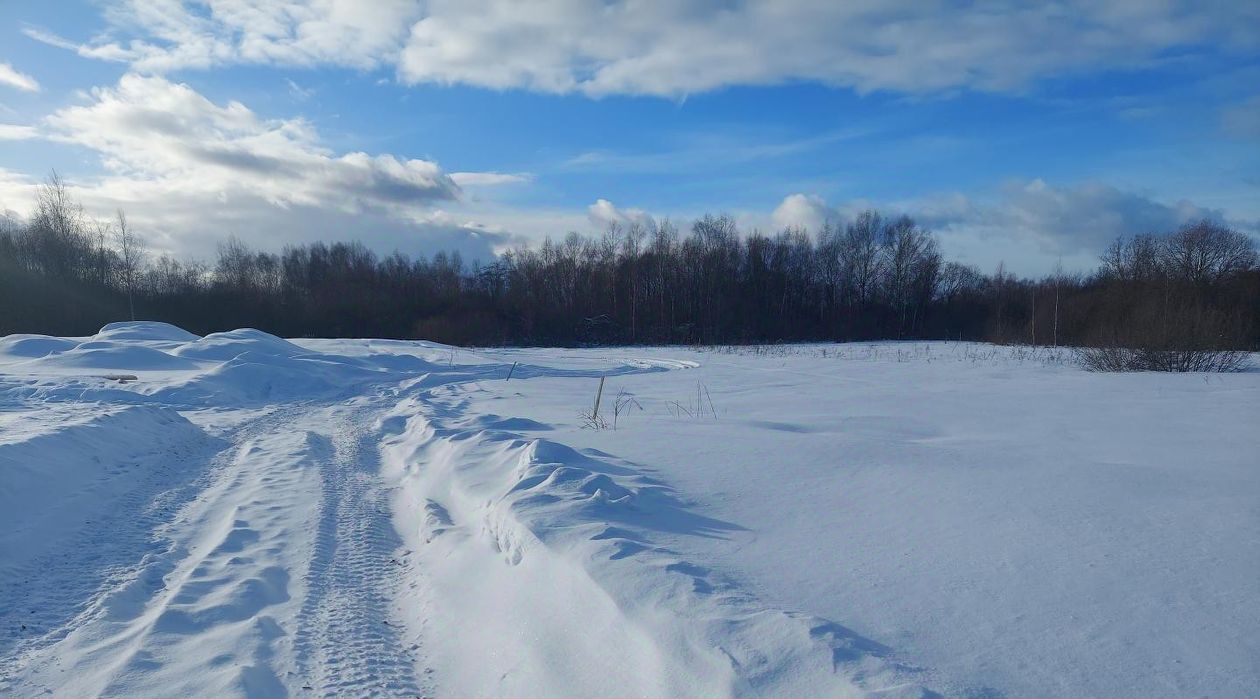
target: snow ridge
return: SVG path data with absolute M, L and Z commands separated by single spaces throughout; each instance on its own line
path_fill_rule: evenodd
M 566 594 L 567 607 L 585 610 L 560 644 L 576 660 L 558 660 L 530 649 L 530 636 L 519 637 L 520 653 L 530 661 L 499 668 L 468 668 L 458 654 L 436 661 L 438 678 L 463 687 L 489 676 L 481 691 L 493 695 L 580 695 L 594 690 L 586 682 L 592 666 L 611 679 L 600 691 L 611 696 L 925 696 L 912 670 L 888 658 L 888 650 L 826 620 L 770 609 L 735 583 L 652 541 L 655 533 L 721 538 L 739 527 L 694 513 L 668 486 L 642 473 L 635 465 L 593 450 L 579 451 L 546 438 L 527 438 L 502 426 L 514 424 L 498 416 L 467 416 L 462 386 L 447 386 L 405 399 L 393 414 L 404 425 L 385 445 L 387 470 L 401 485 L 395 506 L 404 536 L 417 549 L 420 563 L 436 581 L 428 608 L 461 607 L 457 595 L 441 595 L 472 575 L 483 582 L 482 596 L 513 600 L 512 610 L 467 622 L 479 631 L 460 634 L 454 618 L 417 634 L 447 634 L 443 641 L 452 647 L 490 635 L 509 638 L 521 628 L 555 627 L 566 612 L 522 592 L 534 578 L 550 581 L 542 588 Z

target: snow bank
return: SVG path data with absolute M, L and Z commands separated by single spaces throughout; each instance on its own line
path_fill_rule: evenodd
M 66 400 L 97 400 L 109 402 L 143 402 L 190 408 L 217 406 L 227 408 L 261 405 L 285 400 L 303 400 L 354 389 L 373 382 L 397 380 L 432 370 L 435 364 L 402 352 L 340 355 L 305 349 L 291 342 L 254 329 L 242 329 L 200 337 L 160 322 L 113 323 L 83 342 L 40 336 L 16 336 L 0 339 L 0 364 L 13 374 L 31 378 L 35 382 L 6 389 L 15 399 Z M 138 380 L 121 385 L 108 379 L 113 375 L 139 373 Z
M 246 353 L 266 357 L 293 357 L 308 353 L 299 346 L 270 334 L 258 330 L 246 328 L 225 332 L 211 334 L 184 345 L 174 351 L 180 356 L 206 360 L 227 361 Z
M 13 419 L 0 424 L 0 524 L 0 544 L 8 564 L 40 548 L 68 522 L 73 523 L 91 514 L 97 503 L 109 503 L 110 495 L 135 486 L 150 470 L 170 467 L 161 457 L 173 449 L 207 439 L 202 431 L 174 410 L 153 406 L 86 405 L 44 408 L 61 413 L 55 419 Z
M 400 527 L 419 555 L 417 566 L 433 584 L 433 598 L 412 602 L 428 611 L 424 619 L 412 619 L 426 635 L 442 641 L 431 657 L 440 685 L 458 687 L 468 695 L 658 697 L 687 696 L 854 696 L 877 691 L 883 696 L 924 696 L 909 669 L 885 658 L 883 648 L 832 622 L 771 609 L 736 583 L 656 541 L 661 534 L 722 539 L 741 527 L 692 512 L 671 489 L 628 463 L 598 452 L 580 452 L 558 442 L 511 433 L 504 426 L 546 428 L 539 423 L 482 417 L 431 419 L 422 415 L 458 415 L 452 404 L 436 400 L 403 408 L 398 418 L 416 412 L 386 445 L 387 462 L 401 487 L 396 506 Z
M 23 359 L 28 358 L 37 358 L 66 351 L 79 344 L 69 339 L 33 334 L 16 334 L 0 338 L 0 362 L 4 362 L 5 358 Z
M 150 347 L 117 342 L 96 340 L 80 344 L 71 349 L 37 360 L 39 368 L 54 369 L 97 369 L 147 371 L 188 371 L 200 368 L 199 364 Z
M 198 340 L 198 336 L 174 325 L 162 322 L 150 321 L 126 321 L 107 324 L 93 338 L 99 340 L 183 343 Z
M 32 411 L 0 415 L 0 432 L 0 659 L 0 694 L 6 694 L 6 679 L 23 664 L 19 659 L 24 651 L 53 641 L 91 607 L 99 588 L 127 571 L 155 548 L 155 528 L 167 522 L 182 499 L 180 493 L 202 473 L 209 454 L 220 444 L 172 409 L 157 406 L 53 403 Z

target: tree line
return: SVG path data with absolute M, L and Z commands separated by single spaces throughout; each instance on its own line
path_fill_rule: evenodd
M 222 243 L 212 264 L 146 254 L 121 211 L 110 222 L 87 218 L 55 174 L 41 189 L 36 208 L 25 221 L 0 220 L 0 333 L 90 334 L 106 322 L 133 317 L 167 321 L 201 334 L 250 325 L 282 336 L 417 338 L 460 344 L 537 344 L 736 343 L 823 340 L 948 339 L 1102 347 L 1207 347 L 1223 350 L 1255 348 L 1260 340 L 1260 271 L 1251 238 L 1207 219 L 1170 232 L 1118 239 L 1103 255 L 1094 274 L 1057 273 L 1038 279 L 1017 278 L 1000 266 L 992 274 L 943 258 L 935 236 L 908 217 L 869 211 L 844 224 L 829 223 L 814 234 L 790 227 L 773 235 L 740 232 L 731 217 L 704 215 L 684 233 L 668 220 L 613 223 L 598 237 L 575 234 L 508 251 L 492 261 L 467 264 L 455 252 L 414 259 L 399 253 L 380 256 L 355 241 L 291 246 L 278 253 L 255 250 L 234 237 Z

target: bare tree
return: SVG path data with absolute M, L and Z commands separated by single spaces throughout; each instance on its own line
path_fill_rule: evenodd
M 927 302 L 934 295 L 940 272 L 940 257 L 936 242 L 932 235 L 919 227 L 908 217 L 902 216 L 885 227 L 883 246 L 883 269 L 887 299 L 899 313 L 898 338 L 906 331 L 907 312 L 913 309 L 917 320 L 918 304 Z M 911 329 L 915 326 L 912 318 Z
M 1106 250 L 1100 258 L 1102 265 L 1099 273 L 1106 278 L 1129 282 L 1141 282 L 1153 280 L 1161 276 L 1166 256 L 1161 242 L 1157 236 L 1150 234 L 1141 234 L 1130 238 L 1118 237 Z
M 140 241 L 128 224 L 125 214 L 122 209 L 117 209 L 116 216 L 115 234 L 119 256 L 119 272 L 128 301 L 129 312 L 131 320 L 135 320 L 134 296 L 137 280 L 143 265 L 144 252 Z
M 1007 300 L 1008 290 L 1015 282 L 1014 277 L 1006 272 L 1004 260 L 999 262 L 992 279 L 992 284 L 994 303 L 994 308 L 992 320 L 994 326 L 992 332 L 993 339 L 999 343 L 1006 344 L 1009 340 L 1006 332 L 1005 317 L 1005 309 Z
M 640 293 L 640 284 L 639 259 L 642 253 L 643 242 L 648 236 L 647 226 L 640 219 L 630 222 L 624 241 L 624 256 L 628 267 L 630 328 L 630 343 L 636 342 L 638 335 L 638 305 Z
M 71 198 L 67 185 L 54 170 L 38 190 L 36 210 L 26 230 L 24 246 L 29 267 L 55 277 L 70 278 L 83 278 L 87 269 L 91 264 L 90 255 L 91 246 L 84 233 L 82 207 Z
M 95 262 L 95 282 L 103 287 L 110 283 L 110 278 L 113 266 L 112 252 L 109 248 L 110 227 L 108 223 L 100 221 L 92 221 L 92 228 L 95 238 L 96 247 Z
M 863 304 L 870 300 L 881 271 L 880 248 L 880 232 L 883 226 L 882 218 L 876 211 L 865 211 L 852 223 L 846 226 L 844 241 L 841 249 L 845 278 L 849 281 L 854 303 Z
M 1185 225 L 1167 239 L 1163 247 L 1163 257 L 1170 273 L 1184 281 L 1202 285 L 1216 283 L 1228 275 L 1254 267 L 1257 261 L 1254 245 L 1250 238 L 1244 234 L 1207 219 Z

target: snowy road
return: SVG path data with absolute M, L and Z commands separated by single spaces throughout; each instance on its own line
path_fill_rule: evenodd
M 419 697 L 930 696 L 926 686 L 950 696 L 1246 695 L 1260 677 L 1254 658 L 1257 551 L 1255 436 L 1227 426 L 1260 403 L 1256 374 L 1201 379 L 1099 377 L 977 348 L 824 347 L 829 354 L 754 358 L 673 351 L 462 350 L 424 343 L 341 340 L 287 342 L 252 330 L 198 337 L 159 323 L 112 325 L 93 338 L 0 338 L 0 694 L 8 696 L 384 696 Z M 617 431 L 586 431 L 577 415 L 602 376 L 611 401 L 630 395 Z M 1090 397 L 1087 410 L 1020 413 L 1029 390 L 1054 406 L 1057 394 Z M 1197 405 L 1192 415 L 1164 425 L 1169 406 Z M 103 376 L 124 370 L 138 378 L 122 385 Z M 932 400 L 904 404 L 907 389 Z
M 80 534 L 44 556 L 67 562 L 54 578 L 75 581 L 91 563 L 79 554 L 94 548 L 95 540 L 108 540 L 116 551 L 108 579 L 81 604 L 83 611 L 58 623 L 52 620 L 43 638 L 28 640 L 6 664 L 12 689 L 22 693 L 49 690 L 68 696 L 163 694 L 223 696 L 234 691 L 257 696 L 281 695 L 290 684 L 319 696 L 420 696 L 415 653 L 403 643 L 390 599 L 400 580 L 399 545 L 378 475 L 379 450 L 370 426 L 381 406 L 364 400 L 355 405 L 303 403 L 276 408 L 216 435 L 222 450 L 200 468 L 204 475 L 180 492 L 140 487 L 112 514 L 125 521 L 145 512 L 134 531 L 154 534 L 153 540 L 118 541 L 114 522 L 85 522 Z M 60 607 L 44 599 L 44 585 L 29 585 L 26 598 L 16 607 L 49 610 Z M 196 469 L 200 466 L 169 452 L 169 469 Z M 204 671 L 228 666 L 232 671 Z

